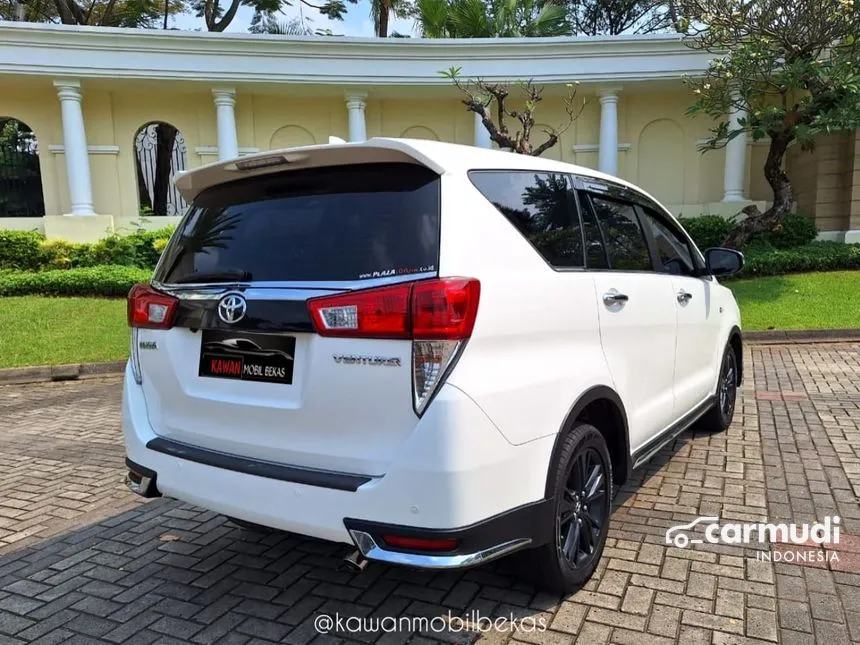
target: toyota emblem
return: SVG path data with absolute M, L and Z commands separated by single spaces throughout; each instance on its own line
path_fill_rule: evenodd
M 237 322 L 244 318 L 247 310 L 247 301 L 241 293 L 235 292 L 231 292 L 224 295 L 219 302 L 218 307 L 218 314 L 221 320 L 225 323 L 232 324 Z

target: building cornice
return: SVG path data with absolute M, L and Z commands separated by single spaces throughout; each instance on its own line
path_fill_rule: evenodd
M 19 74 L 87 79 L 92 78 L 170 79 L 240 84 L 250 82 L 341 84 L 353 86 L 406 85 L 445 86 L 451 83 L 438 72 L 453 66 L 461 67 L 463 76 L 497 80 L 531 78 L 540 83 L 587 82 L 631 82 L 656 79 L 675 79 L 684 74 L 699 74 L 707 68 L 708 55 L 688 49 L 677 35 L 654 35 L 562 38 L 429 40 L 338 37 L 288 37 L 267 35 L 103 28 L 0 22 L 0 74 Z

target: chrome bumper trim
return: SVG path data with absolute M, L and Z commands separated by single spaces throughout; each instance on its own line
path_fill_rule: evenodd
M 356 546 L 365 558 L 392 564 L 432 569 L 455 569 L 473 566 L 485 563 L 503 556 L 525 547 L 532 542 L 531 538 L 521 538 L 513 540 L 473 553 L 465 554 L 439 555 L 408 553 L 388 550 L 379 546 L 371 535 L 363 531 L 355 530 L 350 530 L 351 536 Z

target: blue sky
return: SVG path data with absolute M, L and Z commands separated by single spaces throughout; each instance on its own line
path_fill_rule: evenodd
M 343 21 L 331 20 L 314 9 L 301 4 L 299 0 L 295 0 L 294 6 L 284 8 L 282 17 L 285 21 L 298 16 L 303 19 L 306 25 L 315 30 L 330 28 L 334 34 L 349 36 L 366 36 L 371 38 L 374 34 L 373 23 L 370 17 L 369 1 L 361 0 L 356 4 L 347 4 L 348 10 Z M 253 13 L 253 9 L 241 6 L 226 32 L 247 32 Z M 202 20 L 189 15 L 177 16 L 173 21 L 173 26 L 178 28 L 191 30 L 201 28 Z M 392 18 L 389 29 L 403 34 L 416 35 L 413 31 L 413 19 L 405 20 Z

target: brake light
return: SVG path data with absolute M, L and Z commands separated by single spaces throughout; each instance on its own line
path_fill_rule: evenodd
M 170 329 L 173 324 L 173 319 L 179 303 L 178 299 L 156 290 L 148 284 L 138 284 L 131 288 L 128 296 L 127 309 L 128 325 L 135 328 Z
M 413 408 L 419 416 L 423 413 L 472 333 L 477 315 L 481 286 L 477 279 L 456 277 L 424 280 L 309 299 L 308 307 L 316 332 L 323 336 L 412 340 L 412 380 Z
M 310 299 L 308 305 L 316 332 L 323 336 L 335 336 L 365 338 L 464 340 L 471 335 L 476 318 L 480 293 L 480 282 L 472 278 L 440 278 L 350 292 Z
M 409 338 L 409 302 L 411 285 L 407 284 L 390 286 L 310 299 L 308 305 L 317 333 L 324 336 L 348 336 L 366 338 L 387 338 L 402 339 Z

